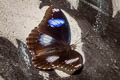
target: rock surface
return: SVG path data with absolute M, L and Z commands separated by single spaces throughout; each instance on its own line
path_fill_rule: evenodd
M 42 1 L 37 0 L 33 1 L 34 0 L 0 0 L 0 37 L 0 72 L 1 78 L 5 80 L 118 80 L 120 77 L 120 36 L 119 38 L 120 32 L 120 15 L 119 11 L 113 19 L 112 15 L 113 17 L 112 11 L 113 13 L 112 2 L 111 0 L 90 0 L 92 1 L 86 0 L 79 0 L 79 3 L 71 4 L 70 0 L 40 0 Z M 45 10 L 40 8 L 44 7 L 50 5 L 54 5 L 66 11 L 71 16 L 76 20 L 81 29 L 82 33 L 82 42 L 84 42 L 83 47 L 82 47 L 85 57 L 85 63 L 83 69 L 80 74 L 71 76 L 72 77 L 65 78 L 61 78 L 53 71 L 40 71 L 33 66 L 31 62 L 31 55 L 26 47 L 25 41 L 26 37 L 33 28 L 39 24 L 44 14 L 41 14 L 41 13 L 40 9 L 43 13 L 44 11 Z M 85 38 L 86 33 L 88 33 L 88 34 Z M 77 34 L 78 37 L 81 34 Z

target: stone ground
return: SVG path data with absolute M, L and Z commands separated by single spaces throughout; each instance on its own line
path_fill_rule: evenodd
M 120 30 L 120 13 L 118 12 L 120 9 L 120 0 L 112 0 L 114 1 L 108 0 L 90 0 L 92 1 L 86 0 L 73 0 L 40 0 L 0 0 L 0 76 L 0 80 L 54 80 L 52 79 L 59 80 L 118 80 L 120 77 L 120 54 L 119 56 L 120 50 L 120 36 L 119 38 Z M 85 63 L 83 69 L 80 74 L 76 75 L 66 78 L 62 78 L 57 75 L 54 71 L 40 71 L 37 69 L 35 69 L 31 63 L 31 56 L 28 51 L 25 44 L 26 40 L 26 38 L 32 29 L 39 24 L 43 17 L 46 9 L 48 8 L 46 7 L 52 4 L 60 8 L 64 11 L 66 16 L 69 20 L 68 20 L 70 24 L 72 33 L 73 43 L 80 38 L 77 37 L 84 37 L 87 32 L 89 32 L 88 36 L 82 39 L 82 40 L 83 41 L 79 43 L 83 43 L 85 44 L 79 46 L 78 51 L 80 51 L 80 53 L 84 53 L 85 59 Z M 76 28 L 80 26 L 80 29 Z M 82 50 L 81 52 L 81 48 L 82 46 Z

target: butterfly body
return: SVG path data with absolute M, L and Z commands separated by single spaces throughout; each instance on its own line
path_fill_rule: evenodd
M 70 28 L 67 20 L 65 16 L 60 9 L 57 8 L 53 6 L 50 6 L 47 10 L 43 19 L 41 22 L 38 26 L 39 27 L 34 28 L 31 32 L 27 38 L 27 44 L 30 51 L 35 55 L 32 60 L 34 65 L 38 68 L 43 70 L 56 69 L 60 70 L 69 74 L 73 74 L 74 72 L 82 67 L 83 60 L 81 55 L 76 51 L 75 50 L 75 45 L 70 45 L 71 36 L 70 33 Z

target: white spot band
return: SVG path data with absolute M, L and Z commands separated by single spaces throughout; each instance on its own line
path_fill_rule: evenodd
M 40 39 L 40 43 L 45 46 L 46 46 L 50 45 L 53 41 L 54 40 L 51 36 L 44 34 L 42 35 L 41 35 Z
M 65 60 L 65 63 L 68 64 L 75 62 L 79 60 L 78 56 L 77 58 L 72 59 L 68 60 Z
M 59 60 L 59 56 L 49 56 L 46 60 L 49 62 L 53 62 L 57 60 L 58 58 Z

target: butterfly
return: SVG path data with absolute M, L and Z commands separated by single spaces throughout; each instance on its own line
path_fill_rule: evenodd
M 34 55 L 32 59 L 32 61 L 35 67 L 40 69 L 43 70 L 48 70 L 55 69 L 60 70 L 66 73 L 71 75 L 72 74 L 83 66 L 83 59 L 81 55 L 76 51 L 75 50 L 75 45 L 70 45 L 71 40 L 71 36 L 70 27 L 68 22 L 67 19 L 64 14 L 61 10 L 61 9 L 54 7 L 56 6 L 51 6 L 46 10 L 45 17 L 44 15 L 43 19 L 39 25 L 33 29 L 29 35 L 26 39 L 27 43 L 27 45 L 31 53 L 34 53 Z

